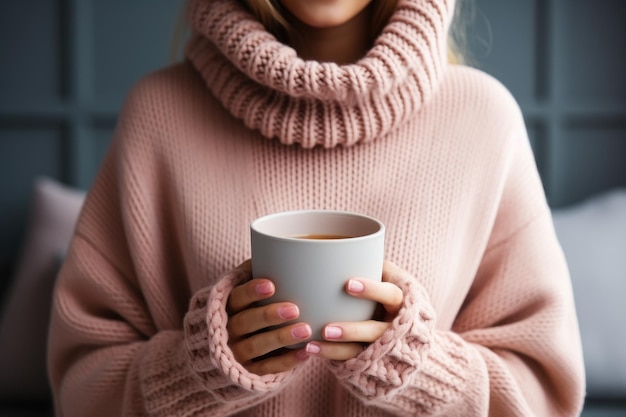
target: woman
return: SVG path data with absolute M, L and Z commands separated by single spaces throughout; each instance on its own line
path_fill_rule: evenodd
M 50 373 L 58 416 L 140 415 L 283 416 L 576 416 L 584 393 L 582 355 L 568 272 L 555 235 L 518 106 L 502 85 L 479 71 L 449 63 L 447 35 L 454 9 L 453 0 L 400 0 L 397 5 L 373 0 L 283 0 L 279 1 L 193 0 L 188 9 L 192 32 L 184 62 L 145 77 L 132 91 L 123 110 L 112 146 L 87 201 L 56 288 L 50 336 Z M 297 320 L 298 306 L 285 302 L 257 308 L 255 302 L 273 295 L 272 278 L 250 279 L 248 228 L 252 219 L 273 212 L 307 208 L 357 211 L 379 218 L 387 227 L 386 262 L 381 284 L 352 279 L 345 286 L 349 294 L 378 301 L 383 312 L 376 320 L 359 323 L 328 323 L 325 342 L 309 342 L 300 350 L 282 349 L 310 337 L 310 326 Z

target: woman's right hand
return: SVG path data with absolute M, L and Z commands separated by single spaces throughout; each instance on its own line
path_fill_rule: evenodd
M 258 307 L 255 302 L 271 297 L 275 291 L 275 285 L 268 279 L 260 278 L 251 280 L 234 288 L 229 297 L 227 307 L 230 316 L 227 325 L 229 340 L 229 345 L 236 359 L 250 372 L 260 375 L 288 371 L 309 357 L 303 349 L 284 349 L 288 346 L 303 342 L 310 338 L 312 334 L 310 326 L 305 323 L 293 323 L 277 328 L 272 326 L 282 325 L 298 318 L 299 314 L 298 308 L 295 304 L 287 302 L 280 302 Z

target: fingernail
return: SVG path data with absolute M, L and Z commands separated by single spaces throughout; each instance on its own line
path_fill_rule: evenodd
M 289 306 L 282 306 L 278 308 L 277 312 L 280 318 L 285 320 L 289 320 L 297 318 L 299 314 L 299 311 L 297 307 L 292 305 L 287 305 Z
M 304 326 L 299 326 L 292 329 L 291 333 L 294 338 L 301 339 L 305 339 L 311 336 L 311 331 L 308 325 L 302 325 Z
M 261 295 L 269 295 L 273 293 L 273 285 L 271 282 L 265 281 L 256 285 L 256 292 Z
M 332 326 L 326 326 L 324 332 L 324 336 L 328 339 L 337 339 L 342 337 L 342 330 L 340 327 Z
M 351 278 L 348 282 L 348 290 L 351 292 L 356 293 L 360 293 L 364 291 L 364 285 L 362 282 L 352 279 Z
M 305 348 L 306 352 L 310 354 L 319 354 L 321 350 L 321 348 L 319 344 L 315 343 L 308 343 Z

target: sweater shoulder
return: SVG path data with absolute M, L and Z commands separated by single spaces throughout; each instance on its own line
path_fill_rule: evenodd
M 518 124 L 523 118 L 520 106 L 511 92 L 501 81 L 489 74 L 479 69 L 461 65 L 451 66 L 443 85 L 448 97 L 453 96 L 456 102 L 463 106 L 463 112 L 469 112 L 475 116 L 479 116 L 493 118 Z
M 150 73 L 144 76 L 132 86 L 126 97 L 119 116 L 116 131 L 116 137 L 128 146 L 150 143 L 152 147 L 155 143 L 161 143 L 161 147 L 169 148 L 188 129 L 203 120 L 202 115 L 210 115 L 218 112 L 219 105 L 209 93 L 203 81 L 193 67 L 186 62 L 181 62 Z
M 141 78 L 133 85 L 128 94 L 125 101 L 122 113 L 134 110 L 142 110 L 146 111 L 163 110 L 164 107 L 174 107 L 183 99 L 188 100 L 190 97 L 190 92 L 201 90 L 197 84 L 202 82 L 191 66 L 185 62 L 181 62 L 160 69 L 147 74 Z
M 497 79 L 481 70 L 465 66 L 455 66 L 450 67 L 433 102 L 433 112 L 446 119 L 445 125 L 455 139 L 466 144 L 471 143 L 490 152 L 505 152 L 520 140 L 528 143 L 528 138 L 523 113 L 518 103 L 510 91 Z
M 514 97 L 510 91 L 500 80 L 481 69 L 464 65 L 451 65 L 446 78 L 447 83 L 453 85 L 460 92 L 466 91 L 475 94 L 479 94 L 483 97 L 495 100 L 500 100 L 500 104 L 505 104 L 506 102 L 510 105 L 517 107 L 517 103 Z

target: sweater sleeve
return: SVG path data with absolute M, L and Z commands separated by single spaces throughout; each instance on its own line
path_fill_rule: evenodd
M 251 275 L 244 269 L 236 269 L 221 276 L 204 276 L 181 256 L 182 244 L 177 238 L 176 219 L 168 208 L 172 195 L 168 195 L 164 183 L 157 178 L 163 169 L 149 152 L 154 152 L 139 135 L 152 125 L 143 120 L 141 111 L 146 107 L 144 97 L 137 98 L 135 93 L 123 113 L 110 150 L 88 196 L 55 288 L 48 347 L 48 368 L 57 417 L 210 415 L 228 417 L 267 399 L 282 388 L 291 372 L 264 377 L 247 373 L 235 360 L 227 345 L 225 304 L 232 287 Z
M 368 404 L 404 416 L 575 416 L 579 415 L 584 395 L 584 371 L 579 333 L 568 269 L 556 237 L 530 147 L 524 133 L 513 140 L 511 156 L 489 238 L 469 291 L 451 329 L 439 329 L 428 296 L 419 283 L 419 279 L 399 270 L 394 279 L 405 295 L 403 307 L 387 332 L 355 359 L 334 363 L 330 366 L 351 392 Z
M 63 268 L 55 294 L 49 346 L 50 372 L 58 416 L 167 416 L 203 412 L 218 416 L 230 415 L 267 399 L 269 395 L 279 391 L 292 372 L 263 377 L 249 373 L 235 361 L 227 346 L 225 330 L 225 297 L 230 291 L 228 287 L 243 278 L 241 269 L 228 273 L 213 286 L 202 289 L 195 294 L 180 329 L 156 329 L 137 290 L 81 236 L 76 235 L 71 252 Z
M 485 399 L 479 397 L 475 390 L 478 377 L 485 379 L 486 368 L 477 351 L 467 345 L 460 336 L 450 332 L 438 332 L 435 328 L 436 316 L 425 290 L 407 273 L 398 268 L 390 280 L 401 288 L 404 294 L 403 306 L 387 331 L 356 358 L 343 362 L 334 360 L 330 366 L 333 371 L 352 393 L 369 405 L 381 408 L 400 416 L 462 415 L 477 416 L 486 409 Z
M 203 386 L 219 399 L 225 401 L 237 401 L 242 398 L 247 399 L 278 391 L 289 379 L 293 375 L 294 371 L 285 372 L 260 376 L 249 372 L 235 359 L 227 343 L 227 318 L 226 305 L 228 297 L 233 287 L 251 278 L 250 263 L 245 263 L 230 273 L 225 275 L 217 284 L 196 293 L 191 302 L 190 308 L 185 318 L 185 340 L 191 367 L 199 378 Z

